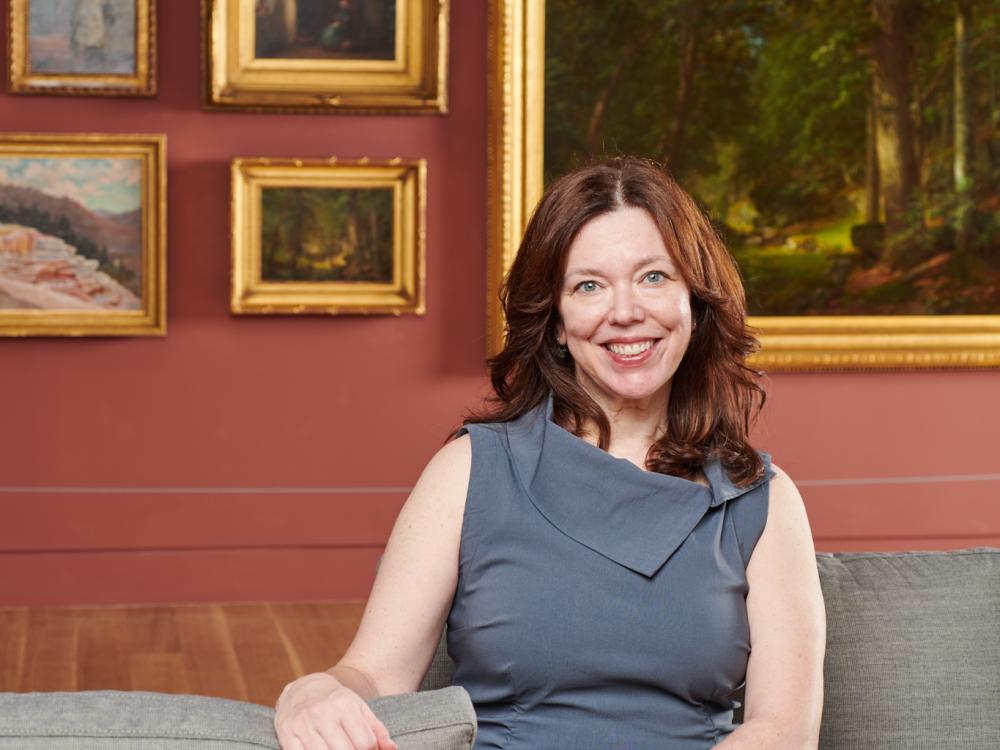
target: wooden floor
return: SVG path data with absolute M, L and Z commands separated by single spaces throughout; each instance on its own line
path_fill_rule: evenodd
M 340 658 L 355 633 L 363 607 L 363 602 L 304 603 L 77 608 L 24 608 L 0 609 L 0 691 L 146 690 L 225 697 L 272 706 L 285 683 L 304 673 L 326 669 Z

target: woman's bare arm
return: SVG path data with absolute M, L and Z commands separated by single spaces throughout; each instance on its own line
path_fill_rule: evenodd
M 765 528 L 755 548 L 747 569 L 749 588 L 747 603 L 751 637 L 751 653 L 747 669 L 744 723 L 717 746 L 726 750 L 749 750 L 779 748 L 790 750 L 813 750 L 817 749 L 823 700 L 823 662 L 825 650 L 825 611 L 810 528 L 801 497 L 789 477 L 775 466 L 776 474 L 770 482 L 769 512 Z
M 428 464 L 398 516 L 384 554 L 358 632 L 343 658 L 327 672 L 307 675 L 287 685 L 278 702 L 275 724 L 281 746 L 289 750 L 323 750 L 334 747 L 391 750 L 394 746 L 383 726 L 363 702 L 378 696 L 416 690 L 434 654 L 455 591 L 462 521 L 471 467 L 471 439 L 464 435 L 442 448 Z

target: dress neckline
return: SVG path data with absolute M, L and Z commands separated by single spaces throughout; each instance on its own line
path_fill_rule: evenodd
M 505 426 L 509 453 L 521 485 L 537 510 L 563 533 L 605 557 L 641 575 L 652 577 L 667 561 L 708 511 L 762 486 L 773 475 L 768 454 L 762 453 L 766 469 L 763 476 L 744 488 L 732 483 L 718 459 L 709 460 L 703 468 L 709 487 L 685 478 L 644 470 L 628 460 L 611 455 L 556 424 L 552 418 L 553 406 L 551 393 L 541 405 Z

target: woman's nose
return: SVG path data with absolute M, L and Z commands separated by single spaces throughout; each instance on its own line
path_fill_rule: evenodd
M 636 322 L 641 322 L 645 316 L 644 310 L 638 298 L 631 289 L 627 290 L 616 290 L 612 301 L 612 305 L 608 312 L 608 322 L 617 325 L 624 325 Z

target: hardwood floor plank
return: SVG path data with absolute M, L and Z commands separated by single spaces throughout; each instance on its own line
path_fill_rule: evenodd
M 134 653 L 180 654 L 181 650 L 179 633 L 175 616 L 179 606 L 151 606 L 149 607 L 129 607 L 124 610 L 128 613 L 127 622 L 129 648 Z
M 334 665 L 345 653 L 356 632 L 364 607 L 364 602 L 334 602 L 330 603 L 271 603 L 270 609 L 286 641 L 293 651 L 298 670 L 296 676 L 312 672 L 323 671 Z
M 191 692 L 196 694 L 228 698 L 236 700 L 248 700 L 248 692 L 225 617 L 220 606 L 177 606 L 175 613 L 178 634 Z
M 0 610 L 0 692 L 13 692 L 19 690 L 25 659 L 28 616 L 28 610 L 24 608 Z
M 297 676 L 267 604 L 255 605 L 230 605 L 222 608 L 232 637 L 233 646 L 241 669 L 249 701 L 268 706 L 273 706 L 285 684 Z
M 24 662 L 21 682 L 18 688 L 20 692 L 43 691 L 74 691 L 79 689 L 77 675 L 77 633 L 75 611 L 71 609 L 46 608 L 29 610 Z
M 121 608 L 88 608 L 74 610 L 78 637 L 78 644 L 76 656 L 78 681 L 76 690 L 132 690 L 131 676 L 128 667 L 128 660 L 131 645 L 128 636 L 129 611 Z
M 130 675 L 133 690 L 188 694 L 192 692 L 185 657 L 179 653 L 148 652 L 133 654 L 130 659 Z

